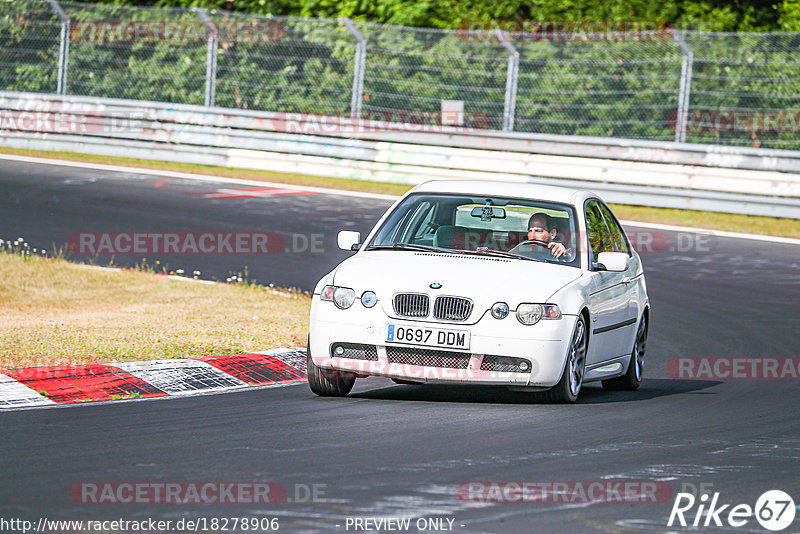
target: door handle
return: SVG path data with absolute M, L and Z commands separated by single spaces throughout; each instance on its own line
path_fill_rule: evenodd
M 622 279 L 622 283 L 626 285 L 632 282 L 634 280 L 630 277 L 625 277 Z

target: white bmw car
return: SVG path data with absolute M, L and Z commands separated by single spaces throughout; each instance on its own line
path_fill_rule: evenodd
M 600 381 L 608 389 L 638 389 L 642 375 L 649 320 L 649 303 L 641 261 L 614 214 L 597 195 L 586 191 L 536 185 L 474 181 L 431 181 L 413 188 L 389 209 L 363 241 L 357 232 L 340 231 L 337 242 L 342 249 L 358 251 L 318 282 L 313 294 L 308 345 L 308 382 L 315 395 L 347 396 L 357 378 L 372 376 L 388 377 L 399 383 L 439 383 L 501 385 L 514 390 L 532 391 L 548 402 L 576 402 L 584 382 Z

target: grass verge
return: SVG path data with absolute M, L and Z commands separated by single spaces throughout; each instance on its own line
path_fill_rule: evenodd
M 284 183 L 288 184 L 394 195 L 401 195 L 412 187 L 408 185 L 348 179 L 330 178 L 305 175 L 189 164 L 83 154 L 14 149 L 0 147 L 0 153 L 95 163 L 108 164 L 218 176 Z M 695 227 L 717 230 L 796 238 L 800 238 L 800 220 L 686 210 L 612 204 L 614 211 L 621 219 L 636 221 Z
M 281 292 L 261 286 L 238 284 L 206 284 L 184 282 L 139 271 L 120 271 L 91 268 L 65 260 L 1 252 L 0 257 L 0 340 L 0 369 L 41 366 L 116 362 L 239 353 L 306 343 L 310 297 L 298 292 Z

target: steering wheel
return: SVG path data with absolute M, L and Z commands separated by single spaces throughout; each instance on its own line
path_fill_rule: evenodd
M 549 248 L 549 243 L 541 240 L 526 240 L 519 243 L 518 246 L 525 245 L 534 244 L 545 248 Z
M 526 240 L 519 243 L 518 247 L 524 245 L 536 245 L 545 248 L 549 249 L 552 242 L 549 243 L 545 241 L 539 240 Z M 574 255 L 568 249 L 567 252 L 558 258 L 553 259 L 560 262 L 569 262 L 574 259 Z

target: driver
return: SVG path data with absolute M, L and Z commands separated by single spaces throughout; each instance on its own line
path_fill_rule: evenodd
M 561 243 L 554 241 L 557 234 L 557 229 L 550 216 L 544 213 L 538 212 L 530 217 L 528 224 L 528 232 L 527 239 L 545 242 L 555 258 L 560 258 L 567 253 L 566 247 Z

